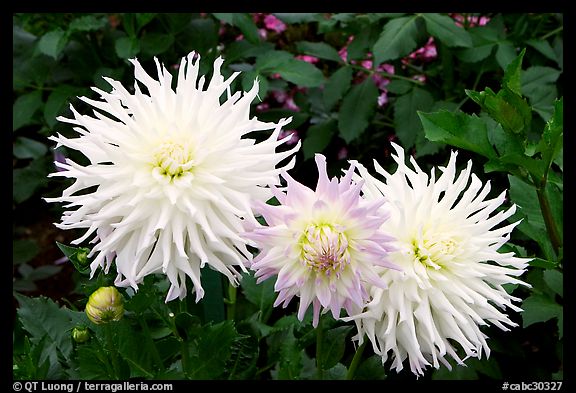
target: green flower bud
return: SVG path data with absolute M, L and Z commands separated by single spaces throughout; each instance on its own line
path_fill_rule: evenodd
M 74 328 L 72 332 L 72 336 L 75 342 L 80 343 L 86 342 L 90 337 L 89 330 L 85 327 L 81 327 L 79 326 Z
M 112 321 L 117 321 L 121 319 L 124 312 L 123 301 L 123 297 L 115 287 L 111 286 L 109 287 L 102 287 L 98 289 L 90 295 L 85 311 L 89 319 L 96 324 L 108 323 Z

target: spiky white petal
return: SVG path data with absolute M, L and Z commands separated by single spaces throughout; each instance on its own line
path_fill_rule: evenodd
M 490 182 L 484 185 L 471 171 L 471 160 L 456 178 L 456 152 L 452 152 L 449 162 L 437 180 L 433 169 L 429 176 L 421 170 L 411 156 L 410 161 L 414 169 L 406 166 L 404 151 L 400 146 L 392 144 L 398 155 L 392 156 L 399 166 L 394 174 L 387 173 L 378 163 L 374 163 L 376 171 L 384 177 L 384 181 L 377 180 L 362 166 L 358 164 L 359 177 L 364 180 L 363 195 L 369 201 L 386 201 L 380 211 L 390 217 L 381 228 L 394 235 L 396 251 L 390 254 L 389 260 L 401 267 L 403 271 L 385 270 L 381 275 L 388 288 L 371 287 L 372 299 L 363 312 L 349 318 L 357 323 L 358 335 L 354 338 L 361 343 L 366 335 L 384 363 L 391 352 L 393 361 L 392 366 L 398 371 L 403 370 L 403 362 L 407 357 L 412 372 L 421 376 L 428 365 L 438 369 L 440 362 L 451 368 L 445 357 L 450 357 L 460 364 L 468 357 L 481 357 L 483 350 L 489 357 L 490 350 L 480 326 L 491 323 L 506 331 L 508 326 L 516 326 L 505 313 L 506 307 L 516 311 L 521 310 L 511 302 L 519 300 L 506 292 L 502 284 L 526 284 L 517 278 L 525 271 L 529 259 L 516 257 L 513 253 L 499 253 L 498 249 L 509 240 L 511 231 L 519 222 L 507 225 L 500 224 L 515 213 L 515 206 L 493 214 L 505 201 L 505 192 L 492 199 L 486 199 L 490 189 Z M 459 347 L 464 353 L 464 360 L 458 355 Z
M 299 183 L 285 172 L 281 175 L 287 180 L 286 193 L 274 188 L 274 193 L 281 205 L 275 206 L 259 203 L 257 209 L 263 216 L 268 226 L 258 226 L 245 235 L 254 240 L 261 251 L 250 266 L 259 282 L 277 275 L 275 290 L 279 293 L 274 306 L 282 304 L 285 308 L 294 296 L 299 297 L 298 319 L 302 320 L 307 309 L 313 304 L 313 326 L 317 325 L 320 312 L 330 310 L 334 318 L 339 318 L 342 307 L 349 314 L 359 311 L 368 299 L 367 285 L 384 286 L 383 282 L 378 276 L 376 268 L 397 268 L 386 261 L 390 236 L 378 229 L 387 217 L 375 213 L 382 203 L 366 201 L 360 197 L 361 182 L 357 184 L 351 180 L 354 170 L 353 164 L 343 178 L 330 180 L 327 175 L 325 157 L 318 153 L 315 158 L 319 174 L 317 186 L 314 191 Z
M 80 114 L 71 106 L 73 118 L 58 117 L 60 121 L 76 125 L 77 138 L 68 138 L 59 134 L 50 138 L 62 146 L 79 151 L 87 157 L 89 164 L 82 165 L 69 159 L 55 165 L 64 170 L 50 175 L 71 178 L 76 181 L 57 198 L 45 198 L 50 202 L 68 202 L 59 229 L 86 229 L 86 233 L 72 244 L 78 244 L 95 235 L 90 257 L 95 257 L 91 265 L 92 276 L 99 266 L 108 271 L 114 258 L 118 274 L 115 285 L 137 287 L 145 276 L 154 273 L 166 274 L 171 284 L 166 301 L 186 296 L 186 276 L 191 278 L 198 301 L 204 294 L 200 280 L 200 269 L 207 265 L 225 275 L 234 285 L 244 268 L 244 259 L 252 257 L 246 246 L 249 241 L 239 236 L 246 222 L 255 221 L 251 207 L 254 200 L 266 201 L 272 196 L 267 184 L 279 184 L 279 171 L 293 167 L 294 159 L 282 168 L 277 165 L 297 150 L 299 144 L 289 151 L 277 153 L 275 149 L 287 139 L 277 141 L 281 128 L 291 121 L 283 118 L 277 123 L 269 123 L 249 118 L 250 105 L 259 90 L 257 80 L 249 92 L 230 94 L 230 85 L 239 73 L 235 73 L 225 80 L 220 71 L 223 59 L 215 59 L 212 78 L 206 88 L 204 75 L 198 81 L 199 59 L 193 52 L 181 60 L 176 86 L 173 91 L 171 74 L 155 59 L 159 81 L 150 77 L 137 60 L 130 60 L 135 68 L 134 93 L 129 91 L 119 82 L 105 77 L 113 89 L 109 93 L 93 87 L 102 100 L 79 97 L 94 108 L 94 117 Z M 271 129 L 273 133 L 265 140 L 258 143 L 247 134 Z M 221 102 L 221 97 L 226 91 L 227 97 Z

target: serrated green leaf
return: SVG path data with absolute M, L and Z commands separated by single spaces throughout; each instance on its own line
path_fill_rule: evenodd
M 535 267 L 546 269 L 555 269 L 558 265 L 556 262 L 550 261 L 540 258 L 533 258 L 529 263 L 530 266 Z
M 379 38 L 373 47 L 374 61 L 374 67 L 385 61 L 397 59 L 410 53 L 417 47 L 416 39 L 418 32 L 416 25 L 417 16 L 409 16 L 393 19 L 387 22 Z
M 502 373 L 500 368 L 497 362 L 494 358 L 485 358 L 481 359 L 473 358 L 466 361 L 467 366 L 472 368 L 476 371 L 489 377 L 496 380 L 502 380 Z
M 495 56 L 496 60 L 502 69 L 506 69 L 508 65 L 509 65 L 514 61 L 517 56 L 516 49 L 512 42 L 507 41 L 503 41 L 498 43 L 496 52 Z
M 234 341 L 232 345 L 230 358 L 225 367 L 228 380 L 244 380 L 253 378 L 257 368 L 256 367 L 259 355 L 258 339 L 253 336 L 242 335 L 237 337 Z
M 312 126 L 307 131 L 303 143 L 302 148 L 305 160 L 313 157 L 315 153 L 321 153 L 328 145 L 337 129 L 337 122 L 333 118 L 326 121 Z
M 32 92 L 24 94 L 18 97 L 14 103 L 13 108 L 13 132 L 26 125 L 34 123 L 33 116 L 42 105 L 42 96 L 40 91 L 37 90 Z
M 302 349 L 298 344 L 297 340 L 294 335 L 294 325 L 290 325 L 289 328 L 281 333 L 277 333 L 278 337 L 277 345 L 281 348 L 279 348 L 280 358 L 278 364 L 278 379 L 283 380 L 293 380 L 299 378 L 303 366 L 302 359 Z
M 347 372 L 347 368 L 341 363 L 337 363 L 337 364 L 330 368 L 325 370 L 323 376 L 324 374 L 324 380 L 345 380 L 346 378 Z
M 333 47 L 323 42 L 317 42 L 301 41 L 296 43 L 296 46 L 299 51 L 305 54 L 314 56 L 323 59 L 330 60 L 338 62 L 343 62 L 337 50 Z
M 351 67 L 345 66 L 339 69 L 333 74 L 330 77 L 327 81 L 323 93 L 323 98 L 326 110 L 330 110 L 342 97 L 350 87 L 352 79 L 353 71 Z
M 463 28 L 456 25 L 455 20 L 448 16 L 435 13 L 423 13 L 422 16 L 425 21 L 427 30 L 429 34 L 438 39 L 448 47 L 470 47 L 473 45 L 472 40 L 468 32 Z
M 414 84 L 410 82 L 403 80 L 392 80 L 387 86 L 386 84 L 386 89 L 391 93 L 395 94 L 400 95 L 406 94 L 409 91 L 414 87 Z
M 493 48 L 497 45 L 498 39 L 498 34 L 493 26 L 488 25 L 486 26 L 480 26 L 473 28 L 468 31 L 472 41 L 472 48 L 455 49 L 454 54 L 460 59 L 465 62 L 474 63 L 486 59 L 492 52 Z
M 279 50 L 275 50 L 273 51 L 267 51 L 257 57 L 255 64 L 255 70 L 262 73 L 271 73 L 276 72 L 277 68 L 283 63 L 289 61 L 294 58 L 292 54 L 288 52 Z
M 201 332 L 198 337 L 198 342 L 195 353 L 190 359 L 187 372 L 192 379 L 215 379 L 222 375 L 225 371 L 225 366 L 232 354 L 232 344 L 238 336 L 233 321 L 224 321 L 214 325 L 210 324 L 203 327 Z
M 30 158 L 34 159 L 43 156 L 48 150 L 45 144 L 26 137 L 18 137 L 15 141 L 13 147 L 13 153 L 17 158 L 24 159 Z
M 325 331 L 323 337 L 321 357 L 318 359 L 322 369 L 326 370 L 331 368 L 339 362 L 344 354 L 346 343 L 346 338 L 352 329 L 352 326 L 341 326 Z
M 557 294 L 563 298 L 563 273 L 557 270 L 545 270 L 543 273 L 543 278 L 547 285 Z
M 524 311 L 522 312 L 523 328 L 525 328 L 535 323 L 541 322 L 545 322 L 553 318 L 557 318 L 563 314 L 563 308 L 553 300 L 543 295 L 533 294 L 525 299 L 522 304 L 522 308 Z
M 42 53 L 56 59 L 60 54 L 66 45 L 68 40 L 67 34 L 61 29 L 57 29 L 49 32 L 43 35 L 38 42 L 38 50 Z
M 378 355 L 372 355 L 367 359 L 362 362 L 358 367 L 354 376 L 354 380 L 382 380 L 386 379 L 386 370 L 382 363 L 382 358 Z
M 428 111 L 433 107 L 434 100 L 431 94 L 426 90 L 418 88 L 414 88 L 410 92 L 399 97 L 394 104 L 394 121 L 396 133 L 404 148 L 409 149 L 414 146 L 418 137 L 422 132 L 422 125 L 418 117 L 417 111 Z
M 360 84 L 353 86 L 343 100 L 339 113 L 338 127 L 340 132 L 340 136 L 348 143 L 354 140 L 360 136 L 368 126 L 371 118 L 376 108 L 377 104 L 378 90 L 371 78 L 368 78 Z
M 172 34 L 156 33 L 148 33 L 143 36 L 140 41 L 140 46 L 142 53 L 154 56 L 163 53 L 169 49 L 172 45 L 174 41 L 174 37 Z
M 563 150 L 563 99 L 562 99 L 556 101 L 554 107 L 554 112 L 546 124 L 539 146 L 539 149 L 542 153 L 542 160 L 547 170 L 554 160 L 560 155 Z
M 522 65 L 523 57 L 525 53 L 525 49 L 523 49 L 517 57 L 511 62 L 506 66 L 503 80 L 502 87 L 506 87 L 516 94 L 520 96 L 522 95 L 521 89 L 522 85 L 521 83 Z
M 500 123 L 507 132 L 518 134 L 529 129 L 532 117 L 531 109 L 526 100 L 512 91 L 505 85 L 496 95 L 489 89 L 479 94 L 483 94 L 481 106 L 493 119 Z
M 244 274 L 241 281 L 241 286 L 243 293 L 247 300 L 258 307 L 263 312 L 272 307 L 276 297 L 276 294 L 274 290 L 275 279 L 271 278 L 265 280 L 259 284 L 257 284 L 253 274 Z
M 425 132 L 426 138 L 432 141 L 441 142 L 475 152 L 489 158 L 495 157 L 495 153 L 487 135 L 487 126 L 486 121 L 474 115 L 469 115 L 462 112 L 453 113 L 443 110 L 438 112 L 430 113 L 417 112 L 420 118 Z
M 71 262 L 78 271 L 83 274 L 89 274 L 90 270 L 89 266 L 90 264 L 87 257 L 91 249 L 84 247 L 74 247 L 68 246 L 58 242 L 55 243 L 58 247 Z

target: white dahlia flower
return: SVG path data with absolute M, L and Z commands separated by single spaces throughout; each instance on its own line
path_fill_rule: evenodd
M 484 185 L 471 171 L 472 162 L 456 177 L 456 152 L 452 153 L 447 166 L 439 168 L 443 174 L 436 180 L 434 169 L 428 177 L 411 157 L 412 169 L 406 165 L 404 151 L 400 146 L 392 144 L 398 155 L 392 155 L 399 168 L 391 175 L 375 162 L 376 171 L 384 177 L 385 182 L 375 179 L 362 165 L 357 167 L 364 182 L 363 195 L 368 201 L 386 201 L 380 211 L 390 218 L 383 223 L 382 229 L 396 237 L 393 245 L 397 250 L 389 255 L 388 259 L 402 268 L 402 271 L 382 270 L 381 277 L 388 287 L 371 287 L 372 298 L 363 312 L 346 319 L 356 321 L 358 333 L 354 338 L 362 344 L 365 334 L 384 363 L 392 351 L 393 367 L 398 371 L 402 370 L 404 360 L 408 358 L 411 372 L 422 376 L 427 365 L 439 368 L 439 361 L 450 368 L 446 355 L 463 365 L 463 361 L 457 353 L 460 348 L 465 354 L 464 358 L 481 357 L 483 350 L 489 357 L 490 350 L 480 326 L 492 324 L 506 331 L 508 326 L 516 326 L 504 312 L 506 307 L 516 311 L 522 310 L 511 302 L 520 300 L 507 293 L 502 284 L 519 284 L 528 285 L 516 278 L 526 270 L 528 259 L 514 257 L 514 253 L 499 253 L 498 249 L 509 240 L 510 233 L 518 223 L 499 225 L 516 211 L 515 205 L 490 216 L 505 201 L 505 191 L 493 199 L 485 200 L 490 190 L 490 182 Z
M 354 168 L 353 164 L 342 179 L 328 179 L 325 157 L 318 153 L 315 158 L 319 174 L 317 186 L 315 191 L 297 182 L 285 172 L 281 173 L 287 182 L 286 193 L 274 188 L 274 193 L 281 205 L 276 206 L 258 203 L 256 209 L 264 218 L 268 226 L 260 226 L 245 235 L 255 241 L 260 250 L 250 266 L 259 282 L 276 275 L 275 291 L 279 293 L 274 305 L 286 307 L 294 296 L 300 297 L 298 317 L 301 321 L 307 309 L 313 304 L 313 327 L 318 325 L 320 311 L 331 311 L 334 318 L 339 318 L 342 307 L 349 314 L 360 311 L 368 299 L 368 286 L 384 287 L 384 282 L 375 271 L 375 266 L 397 268 L 386 260 L 391 238 L 379 229 L 387 216 L 376 213 L 383 201 L 368 202 L 359 196 L 363 181 L 356 184 L 352 179 Z
M 267 201 L 272 195 L 267 184 L 280 184 L 278 163 L 299 149 L 299 144 L 289 151 L 277 153 L 276 148 L 288 139 L 277 140 L 282 128 L 291 119 L 282 119 L 276 124 L 249 118 L 250 106 L 258 91 L 257 80 L 249 92 L 230 94 L 230 85 L 238 73 L 225 80 L 220 71 L 223 60 L 219 57 L 214 63 L 213 75 L 206 89 L 204 75 L 198 81 L 199 57 L 194 61 L 195 52 L 190 54 L 180 62 L 176 90 L 172 90 L 172 75 L 155 59 L 159 80 L 155 80 L 147 74 L 137 60 L 130 60 L 135 67 L 134 93 L 129 92 L 120 82 L 105 77 L 113 89 L 110 93 L 94 88 L 103 100 L 81 99 L 95 108 L 94 117 L 79 114 L 71 105 L 74 119 L 59 117 L 58 120 L 77 125 L 74 129 L 81 136 L 71 139 L 61 136 L 51 137 L 57 144 L 83 153 L 89 162 L 85 167 L 67 158 L 66 163 L 55 163 L 63 170 L 50 175 L 76 179 L 58 198 L 46 198 L 50 202 L 67 202 L 66 208 L 77 208 L 65 212 L 58 227 L 63 229 L 86 228 L 86 233 L 72 244 L 78 244 L 95 235 L 93 248 L 89 256 L 95 256 L 91 266 L 92 276 L 99 266 L 108 271 L 114 258 L 118 274 L 115 285 L 136 288 L 147 274 L 164 273 L 172 283 L 165 301 L 186 297 L 186 275 L 192 279 L 197 301 L 204 295 L 200 279 L 200 269 L 207 265 L 225 275 L 234 285 L 244 270 L 244 258 L 252 258 L 246 247 L 248 241 L 240 236 L 245 222 L 256 221 L 251 210 L 253 200 Z M 251 132 L 274 129 L 269 138 L 259 143 L 246 136 Z M 283 168 L 293 167 L 294 159 Z M 142 91 L 138 81 L 147 89 L 147 93 Z

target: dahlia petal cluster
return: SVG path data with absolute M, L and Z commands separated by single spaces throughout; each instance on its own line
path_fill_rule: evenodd
M 133 89 L 127 89 L 119 81 L 104 78 L 112 87 L 111 93 L 93 87 L 100 96 L 99 101 L 83 97 L 79 98 L 94 108 L 94 116 L 80 114 L 71 106 L 73 118 L 58 117 L 60 121 L 72 124 L 79 137 L 71 138 L 60 135 L 50 137 L 60 146 L 79 151 L 88 159 L 84 165 L 67 158 L 64 163 L 55 162 L 60 171 L 50 175 L 74 179 L 74 183 L 58 198 L 45 198 L 49 202 L 64 202 L 66 209 L 58 227 L 64 229 L 85 229 L 86 233 L 72 243 L 77 245 L 93 236 L 91 275 L 101 266 L 107 273 L 114 259 L 117 271 L 116 285 L 137 288 L 147 274 L 165 273 L 171 284 L 165 301 L 186 297 L 186 276 L 192 280 L 197 302 L 204 294 L 200 278 L 200 269 L 207 265 L 225 275 L 235 285 L 245 268 L 243 260 L 252 258 L 247 248 L 248 241 L 240 236 L 246 222 L 256 222 L 251 207 L 254 200 L 265 201 L 272 197 L 268 184 L 280 184 L 279 172 L 293 167 L 294 159 L 282 167 L 279 163 L 299 149 L 300 142 L 288 151 L 276 152 L 276 148 L 288 139 L 277 140 L 282 128 L 291 119 L 282 119 L 277 123 L 264 122 L 249 117 L 250 105 L 259 92 L 257 79 L 249 92 L 231 94 L 230 85 L 239 73 L 235 73 L 225 80 L 220 71 L 224 59 L 215 59 L 212 78 L 206 87 L 205 76 L 198 78 L 200 58 L 193 52 L 181 60 L 175 90 L 172 86 L 172 75 L 155 59 L 159 80 L 150 77 L 137 60 L 130 60 L 135 68 L 135 83 Z M 273 130 L 268 139 L 258 142 L 251 132 Z
M 281 205 L 257 204 L 256 211 L 262 215 L 268 225 L 255 227 L 245 235 L 254 241 L 261 251 L 253 260 L 250 267 L 254 271 L 258 283 L 277 275 L 275 290 L 278 294 L 274 307 L 282 304 L 285 308 L 295 296 L 300 298 L 298 317 L 301 321 L 311 303 L 313 307 L 313 326 L 317 326 L 320 313 L 330 310 L 334 318 L 339 318 L 342 307 L 349 314 L 360 311 L 369 297 L 368 286 L 385 287 L 384 281 L 378 275 L 379 270 L 396 267 L 387 261 L 388 245 L 392 238 L 379 229 L 388 216 L 377 213 L 383 201 L 368 201 L 361 198 L 360 193 L 363 182 L 355 183 L 352 179 L 354 168 L 353 164 L 341 179 L 327 177 L 325 156 L 316 153 L 315 160 L 319 173 L 317 188 L 313 190 L 296 181 L 285 172 L 281 173 L 287 183 L 285 192 L 275 187 L 271 188 Z
M 526 284 L 517 278 L 525 271 L 529 259 L 516 257 L 513 253 L 499 253 L 498 249 L 509 240 L 510 233 L 519 222 L 506 225 L 501 223 L 515 213 L 516 205 L 496 212 L 505 200 L 505 192 L 492 199 L 486 199 L 490 191 L 490 183 L 483 184 L 471 171 L 471 161 L 457 176 L 456 165 L 457 152 L 453 152 L 446 167 L 439 168 L 442 172 L 437 180 L 434 170 L 428 175 L 410 158 L 413 169 L 406 165 L 404 151 L 400 146 L 392 144 L 397 154 L 392 156 L 399 168 L 392 175 L 375 162 L 376 172 L 383 176 L 384 181 L 378 180 L 359 164 L 357 178 L 364 179 L 363 196 L 369 201 L 385 201 L 381 208 L 381 214 L 389 217 L 380 228 L 396 238 L 391 244 L 397 249 L 388 256 L 388 260 L 401 267 L 401 271 L 387 269 L 381 272 L 380 277 L 387 287 L 372 286 L 370 291 L 371 299 L 362 312 L 345 319 L 355 321 L 358 329 L 355 339 L 362 343 L 365 335 L 371 341 L 374 351 L 381 356 L 384 364 L 391 352 L 394 368 L 399 372 L 403 367 L 403 362 L 407 357 L 412 373 L 422 376 L 427 365 L 439 368 L 440 362 L 451 368 L 446 356 L 461 364 L 468 357 L 481 358 L 483 352 L 489 357 L 490 351 L 481 327 L 490 324 L 505 330 L 516 325 L 505 313 L 506 308 L 521 311 L 512 301 L 520 301 L 506 292 L 504 284 Z M 460 349 L 464 354 L 464 360 L 459 354 Z

